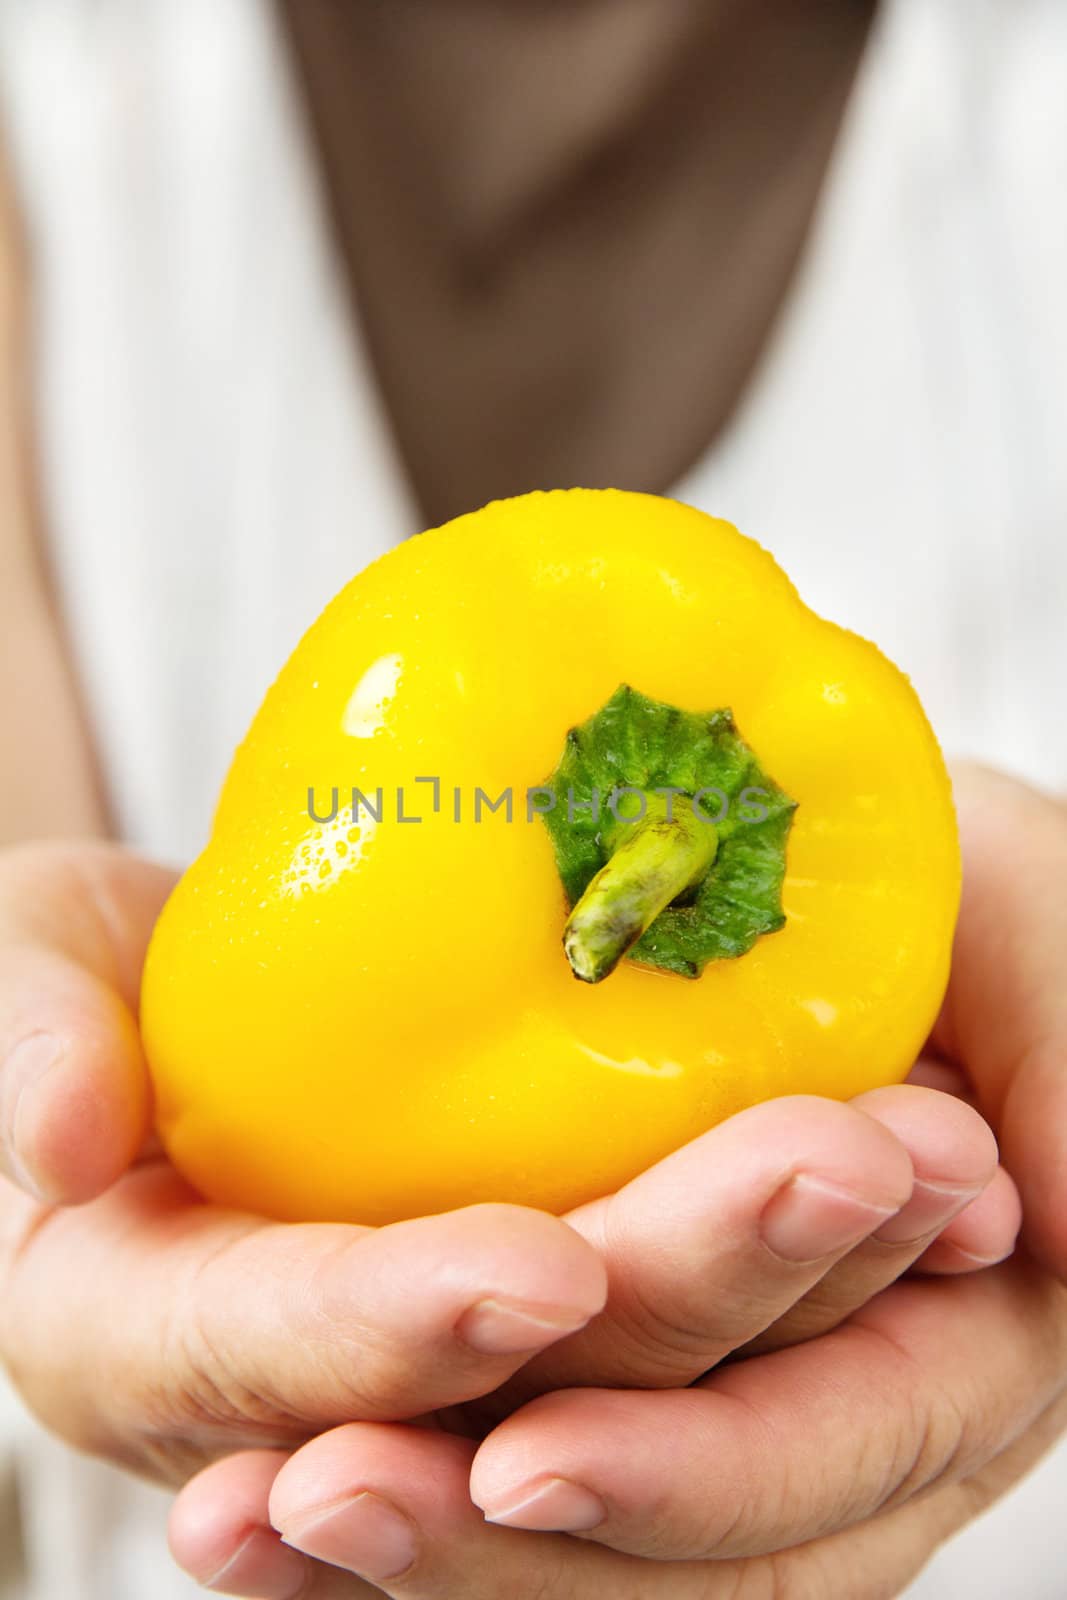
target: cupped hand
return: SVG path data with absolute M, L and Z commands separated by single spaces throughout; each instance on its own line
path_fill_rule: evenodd
M 244 1443 L 300 1441 L 343 1419 L 418 1416 L 494 1390 L 532 1354 L 584 1325 L 605 1303 L 605 1271 L 596 1251 L 560 1220 L 520 1206 L 480 1206 L 379 1230 L 327 1225 L 286 1226 L 204 1205 L 146 1140 L 150 1098 L 134 1013 L 146 940 L 172 876 L 109 846 L 49 846 L 12 851 L 0 866 L 0 1122 L 7 1169 L 29 1193 L 0 1178 L 0 1352 L 23 1396 L 44 1421 L 75 1445 L 176 1484 L 216 1455 Z
M 547 1396 L 514 1415 L 483 1445 L 414 1428 L 361 1424 L 328 1433 L 288 1459 L 276 1452 L 251 1452 L 216 1464 L 185 1489 L 172 1518 L 172 1545 L 183 1566 L 221 1592 L 278 1600 L 345 1600 L 382 1592 L 399 1600 L 766 1600 L 890 1600 L 944 1540 L 1019 1478 L 1067 1424 L 1067 1289 L 1021 1261 L 945 1282 L 914 1279 L 896 1284 L 842 1327 L 798 1347 L 727 1366 L 692 1389 L 641 1393 L 589 1390 Z
M 0 1209 L 0 1350 L 31 1406 L 73 1443 L 176 1483 L 216 1454 L 252 1443 L 296 1443 L 342 1421 L 410 1418 L 446 1411 L 448 1425 L 477 1435 L 534 1391 L 587 1381 L 666 1386 L 688 1381 L 788 1313 L 818 1284 L 821 1324 L 837 1319 L 920 1253 L 950 1216 L 985 1188 L 985 1248 L 1009 1249 L 1015 1223 L 1011 1188 L 995 1179 L 995 1146 L 979 1118 L 959 1101 L 915 1088 L 881 1092 L 852 1107 L 803 1098 L 758 1108 L 700 1139 L 619 1194 L 563 1221 L 517 1207 L 481 1207 L 385 1229 L 275 1225 L 201 1204 L 145 1139 L 149 1099 L 134 1013 L 145 941 L 171 876 L 113 847 L 81 846 L 18 850 L 0 866 L 0 1125 L 11 1171 L 31 1180 L 37 1200 L 6 1189 Z M 530 1364 L 530 1357 L 563 1340 L 568 1351 L 555 1366 Z M 590 1337 L 572 1337 L 593 1319 Z
M 739 1600 L 750 1595 L 879 1597 L 895 1595 L 939 1543 L 1014 1482 L 1067 1425 L 1067 1070 L 1067 1008 L 1061 978 L 1067 919 L 1067 815 L 1056 803 L 995 775 L 971 769 L 958 777 L 967 885 L 949 995 L 934 1039 L 948 1074 L 963 1073 L 1002 1134 L 1027 1202 L 1026 1249 L 995 1270 L 945 1281 L 920 1276 L 895 1284 L 821 1337 L 726 1365 L 687 1387 L 639 1393 L 579 1387 L 544 1396 L 517 1410 L 481 1443 L 382 1424 L 341 1428 L 288 1457 L 270 1451 L 241 1455 L 215 1465 L 180 1496 L 172 1522 L 174 1551 L 187 1569 L 228 1593 L 335 1600 L 370 1592 L 357 1573 L 399 1600 L 476 1600 L 505 1592 L 547 1600 L 629 1595 L 647 1600 Z M 609 1261 L 609 1309 L 584 1332 L 530 1365 L 565 1370 L 569 1348 L 590 1351 L 616 1312 L 618 1266 Z M 947 1253 L 975 1255 L 992 1188 L 954 1223 L 974 1230 Z M 692 1304 L 680 1261 L 668 1261 L 663 1284 L 676 1303 Z M 819 1281 L 848 1274 L 847 1259 Z

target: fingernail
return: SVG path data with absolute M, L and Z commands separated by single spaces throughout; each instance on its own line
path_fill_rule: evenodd
M 961 1247 L 950 1241 L 946 1241 L 939 1245 L 939 1249 L 949 1248 L 968 1268 L 975 1270 L 982 1270 L 1000 1264 L 1014 1253 L 1014 1242 L 999 1253 L 992 1256 L 976 1254 Z
M 456 1335 L 471 1348 L 482 1354 L 517 1354 L 538 1350 L 585 1326 L 591 1318 L 589 1313 L 571 1308 L 523 1304 L 487 1298 L 469 1308 L 461 1317 L 455 1327 Z
M 20 1186 L 38 1200 L 47 1201 L 52 1197 L 48 1183 L 23 1148 L 25 1141 L 20 1134 L 20 1125 L 25 1123 L 25 1114 L 40 1083 L 59 1062 L 64 1052 L 60 1041 L 47 1032 L 39 1031 L 28 1036 L 7 1053 L 3 1063 L 5 1111 L 3 1134 L 11 1175 Z
M 261 1600 L 297 1600 L 307 1586 L 310 1569 L 304 1556 L 280 1543 L 275 1535 L 258 1527 L 250 1533 L 227 1563 L 209 1579 L 201 1580 L 201 1587 L 216 1592 L 254 1594 Z
M 573 1533 L 591 1531 L 606 1519 L 607 1509 L 600 1497 L 582 1486 L 561 1478 L 553 1478 L 531 1490 L 520 1491 L 519 1497 L 500 1508 L 482 1508 L 487 1522 L 533 1531 L 552 1531 Z
M 772 1252 L 790 1263 L 806 1263 L 837 1253 L 860 1241 L 897 1211 L 898 1207 L 873 1204 L 836 1185 L 807 1174 L 799 1174 L 786 1182 L 766 1205 L 760 1218 L 759 1231 L 764 1242 Z
M 923 1180 L 916 1179 L 910 1200 L 902 1209 L 879 1229 L 875 1235 L 879 1241 L 897 1244 L 913 1243 L 943 1227 L 981 1192 L 981 1187 L 941 1185 Z
M 312 1557 L 342 1567 L 377 1584 L 398 1577 L 414 1564 L 418 1551 L 418 1532 L 410 1519 L 387 1500 L 371 1491 L 362 1493 L 317 1512 L 288 1520 L 280 1531 L 285 1542 Z

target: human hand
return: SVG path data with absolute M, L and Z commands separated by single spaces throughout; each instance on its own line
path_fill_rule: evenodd
M 659 1400 L 666 1406 L 697 1391 L 662 1387 L 659 1394 L 573 1388 L 522 1408 L 478 1449 L 477 1440 L 409 1427 L 360 1426 L 333 1431 L 288 1458 L 277 1452 L 245 1452 L 208 1469 L 179 1498 L 172 1521 L 174 1554 L 192 1575 L 227 1594 L 337 1596 L 376 1593 L 282 1546 L 275 1528 L 321 1561 L 353 1566 L 382 1582 L 388 1564 L 413 1536 L 422 1554 L 409 1580 L 382 1585 L 391 1595 L 479 1597 L 515 1589 L 518 1596 L 656 1596 L 731 1597 L 730 1563 L 715 1561 L 722 1579 L 671 1562 L 646 1574 L 646 1562 L 601 1550 L 595 1561 L 586 1550 L 556 1538 L 536 1542 L 486 1525 L 471 1502 L 470 1475 L 499 1464 L 517 1427 L 519 1448 L 573 1451 L 579 1442 L 602 1476 L 608 1462 L 639 1505 L 644 1495 L 662 1512 L 661 1484 L 696 1470 L 711 1430 L 700 1414 L 648 1414 L 648 1428 L 631 1437 L 627 1416 L 609 1407 Z M 741 1345 L 783 1305 L 799 1296 L 819 1270 L 819 1262 L 790 1263 L 773 1254 L 759 1236 L 760 1213 L 744 1158 L 787 1159 L 780 1147 L 792 1122 L 798 1150 L 837 1134 L 819 1153 L 836 1178 L 857 1187 L 882 1165 L 883 1183 L 900 1156 L 876 1123 L 850 1107 L 835 1107 L 841 1123 L 823 1122 L 828 1103 L 792 1099 L 770 1106 L 731 1120 L 586 1215 L 615 1213 L 608 1308 L 585 1329 L 529 1363 L 502 1392 L 443 1420 L 465 1432 L 504 1413 L 515 1399 L 599 1361 L 616 1382 L 623 1367 L 643 1384 L 687 1383 L 735 1342 Z M 869 1238 L 828 1272 L 815 1311 L 827 1322 L 881 1275 L 899 1273 L 937 1226 L 926 1193 L 896 1211 L 889 1232 L 924 1233 L 909 1245 Z M 793 1374 L 784 1372 L 775 1388 L 754 1390 L 793 1455 L 788 1470 L 801 1481 L 803 1441 L 821 1402 L 814 1392 L 808 1416 L 793 1418 L 787 1405 Z M 768 1436 L 759 1463 L 737 1471 L 763 1430 L 758 1422 L 723 1461 L 722 1478 L 736 1497 L 750 1491 L 779 1445 Z M 374 1502 L 349 1503 L 368 1490 L 401 1508 L 411 1523 L 391 1532 L 361 1526 Z M 837 1423 L 850 1405 L 847 1370 L 833 1358 L 816 1375 L 833 1392 Z M 554 1484 L 548 1500 L 526 1510 L 527 1527 L 554 1526 L 568 1513 Z M 552 1407 L 584 1398 L 595 1401 L 591 1416 L 565 1413 L 554 1433 L 543 1430 Z M 721 1367 L 719 1377 L 754 1373 L 774 1356 Z M 924 1095 L 907 1089 L 901 1098 L 921 1128 Z M 892 1421 L 891 1370 L 874 1394 Z M 846 1220 L 840 1193 L 820 1222 Z M 779 1486 L 771 1473 L 763 1515 L 766 1524 Z M 722 1234 L 711 1231 L 716 1201 L 722 1201 Z M 841 1449 L 840 1477 L 847 1480 L 855 1464 Z M 588 1516 L 587 1489 L 568 1508 Z M 307 1531 L 323 1508 L 341 1514 Z M 905 1222 L 911 1204 L 924 1214 L 919 1224 Z M 822 1351 L 825 1337 L 791 1352 Z
M 1011 1487 L 1067 1425 L 1067 1290 L 1022 1260 L 951 1281 L 902 1280 L 840 1328 L 803 1345 L 727 1366 L 694 1389 L 644 1394 L 591 1390 L 546 1396 L 506 1422 L 484 1445 L 419 1429 L 365 1425 L 335 1430 L 288 1458 L 277 1452 L 249 1452 L 218 1463 L 187 1486 L 172 1516 L 172 1546 L 186 1569 L 227 1593 L 277 1600 L 355 1600 L 383 1592 L 399 1600 L 720 1600 L 882 1600 L 899 1593 L 939 1544 Z M 524 1499 L 526 1520 L 553 1528 L 569 1519 L 577 1534 L 520 1531 L 482 1518 Z M 531 1478 L 547 1490 L 536 1507 L 523 1486 Z M 558 1483 L 572 1471 L 584 1494 Z
M 29 1405 L 62 1436 L 82 1448 L 176 1484 L 220 1452 L 256 1442 L 298 1442 L 343 1419 L 422 1415 L 494 1389 L 535 1351 L 583 1325 L 604 1304 L 605 1272 L 596 1252 L 560 1220 L 522 1207 L 480 1206 L 379 1231 L 343 1226 L 283 1226 L 203 1205 L 146 1139 L 150 1095 L 134 1016 L 144 947 L 172 875 L 113 847 L 80 845 L 23 848 L 0 860 L 0 1147 L 3 1165 L 31 1194 L 0 1178 L 0 1352 Z
M 396 1597 L 514 1594 L 559 1597 L 633 1594 L 710 1600 L 747 1594 L 882 1596 L 896 1593 L 940 1541 L 1016 1480 L 1065 1425 L 1067 1293 L 1052 1274 L 1022 1257 L 1007 1266 L 951 1283 L 916 1280 L 894 1286 L 836 1330 L 799 1347 L 729 1365 L 685 1391 L 636 1394 L 587 1389 L 549 1395 L 518 1411 L 482 1444 L 382 1426 L 346 1428 L 315 1441 L 290 1459 L 259 1452 L 220 1463 L 189 1487 L 174 1510 L 173 1541 L 179 1560 L 202 1577 L 227 1566 L 219 1586 L 232 1593 L 301 1594 L 323 1600 L 373 1592 L 361 1583 L 280 1546 L 274 1527 L 319 1561 L 366 1573 Z M 1067 1018 L 1058 973 L 1065 926 L 1061 887 L 1067 876 L 1067 819 L 1056 804 L 993 775 L 964 771 L 959 790 L 967 862 L 965 898 L 951 988 L 934 1040 L 973 1080 L 980 1102 L 1001 1113 L 1031 1206 L 1027 1241 L 1047 1266 L 1067 1276 L 1062 1184 L 1067 1161 Z M 470 1500 L 474 1498 L 504 1528 L 483 1522 Z M 565 1344 L 545 1359 L 562 1362 Z
M 868 1097 L 870 1114 L 814 1100 L 760 1108 L 663 1165 L 612 1204 L 585 1208 L 571 1226 L 524 1209 L 483 1207 L 384 1231 L 278 1226 L 201 1205 L 145 1139 L 150 1095 L 134 1018 L 143 948 L 172 875 L 113 848 L 94 845 L 26 849 L 9 853 L 0 870 L 0 1123 L 8 1170 L 38 1191 L 37 1204 L 8 1190 L 0 1219 L 5 1272 L 0 1348 L 30 1404 L 71 1442 L 176 1483 L 219 1452 L 256 1442 L 296 1442 L 344 1420 L 413 1417 L 496 1391 L 491 1408 L 459 1420 L 474 1431 L 540 1387 L 584 1380 L 673 1383 L 692 1377 L 789 1306 L 852 1244 L 885 1223 L 913 1245 L 868 1244 L 853 1254 L 853 1293 L 919 1252 L 936 1224 L 987 1182 L 996 1165 L 992 1142 L 974 1114 L 941 1096 L 927 1096 L 936 1114 L 916 1117 L 915 1089 Z M 794 1264 L 767 1256 L 756 1229 L 760 1214 L 788 1174 L 802 1169 L 856 1191 L 856 1204 L 831 1191 L 813 1196 L 836 1235 L 802 1246 L 819 1260 Z M 562 1368 L 528 1372 L 509 1402 L 502 1387 L 523 1360 L 583 1324 L 604 1303 L 604 1262 L 613 1275 L 612 1311 L 591 1343 L 574 1342 Z M 536 1326 L 513 1325 L 469 1348 L 478 1300 L 535 1307 Z M 934 1216 L 913 1196 L 911 1147 L 955 1184 Z M 702 1321 L 682 1303 L 667 1257 L 687 1264 L 680 1284 L 717 1311 Z M 1002 1240 L 1014 1229 L 1010 1191 L 999 1207 Z M 658 1320 L 640 1323 L 643 1304 L 658 1307 Z M 762 1269 L 762 1300 L 745 1286 Z M 92 1201 L 74 1210 L 46 1202 Z

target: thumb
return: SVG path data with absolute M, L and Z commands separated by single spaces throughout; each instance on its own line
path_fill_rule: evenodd
M 934 1036 L 937 1043 L 965 1069 L 975 1087 L 981 1108 L 998 1132 L 1003 1161 L 1021 1191 L 1024 1213 L 1023 1237 L 1033 1254 L 1067 1281 L 1067 806 L 1004 775 L 968 765 L 954 771 L 964 859 L 963 895 L 948 993 Z
M 141 965 L 151 930 L 174 874 L 112 845 L 79 843 L 22 846 L 0 854 L 0 1169 L 37 1198 L 52 1202 L 87 1201 L 110 1185 L 134 1159 L 145 1137 L 149 1116 L 148 1080 L 135 1020 Z

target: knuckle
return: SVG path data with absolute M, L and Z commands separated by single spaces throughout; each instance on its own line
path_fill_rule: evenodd
M 938 1480 L 951 1478 L 968 1456 L 977 1435 L 985 1434 L 985 1418 L 995 1407 L 975 1397 L 973 1407 L 965 1410 L 947 1384 L 933 1385 L 930 1372 L 920 1370 L 916 1358 L 885 1329 L 867 1323 L 863 1331 L 880 1342 L 883 1356 L 888 1350 L 894 1362 L 890 1412 L 896 1420 L 892 1434 L 869 1438 L 860 1457 L 857 1481 L 870 1486 L 876 1510 L 883 1511 L 903 1504 Z
M 392 1420 L 409 1403 L 413 1386 L 422 1387 L 416 1367 L 427 1359 L 427 1352 L 414 1350 L 406 1337 L 392 1325 L 377 1324 L 359 1295 L 351 1290 L 366 1277 L 367 1265 L 359 1257 L 373 1235 L 345 1239 L 319 1259 L 301 1290 L 299 1308 L 303 1347 L 321 1371 L 330 1373 L 330 1389 L 345 1415 L 337 1420 Z
M 612 1381 L 639 1387 L 649 1383 L 651 1362 L 655 1364 L 656 1385 L 684 1384 L 714 1363 L 714 1356 L 708 1357 L 709 1336 L 676 1318 L 643 1303 L 639 1292 L 630 1292 L 625 1303 L 616 1302 L 604 1320 L 610 1329 Z
M 673 1272 L 668 1275 L 661 1271 L 653 1283 L 640 1269 L 615 1273 L 610 1302 L 601 1320 L 611 1328 L 613 1368 L 620 1380 L 642 1385 L 648 1381 L 650 1357 L 655 1359 L 658 1380 L 665 1385 L 675 1381 L 684 1384 L 715 1363 L 723 1351 L 710 1348 L 716 1340 L 716 1325 L 729 1314 L 720 1302 L 711 1316 L 706 1284 L 698 1273 L 695 1284 L 692 1273 Z M 630 1254 L 625 1238 L 609 1230 L 605 1241 L 611 1258 L 624 1263 Z
M 229 1235 L 212 1252 L 190 1261 L 184 1270 L 173 1274 L 167 1294 L 153 1306 L 148 1325 L 128 1349 L 125 1390 L 131 1397 L 131 1420 L 146 1441 L 163 1441 L 165 1448 L 188 1438 L 219 1438 L 232 1447 L 237 1443 L 288 1443 L 307 1434 L 298 1416 L 287 1408 L 272 1385 L 260 1384 L 256 1361 L 235 1361 L 236 1345 L 226 1336 L 224 1324 L 230 1308 L 241 1298 L 237 1286 L 245 1276 L 239 1260 L 247 1229 Z

